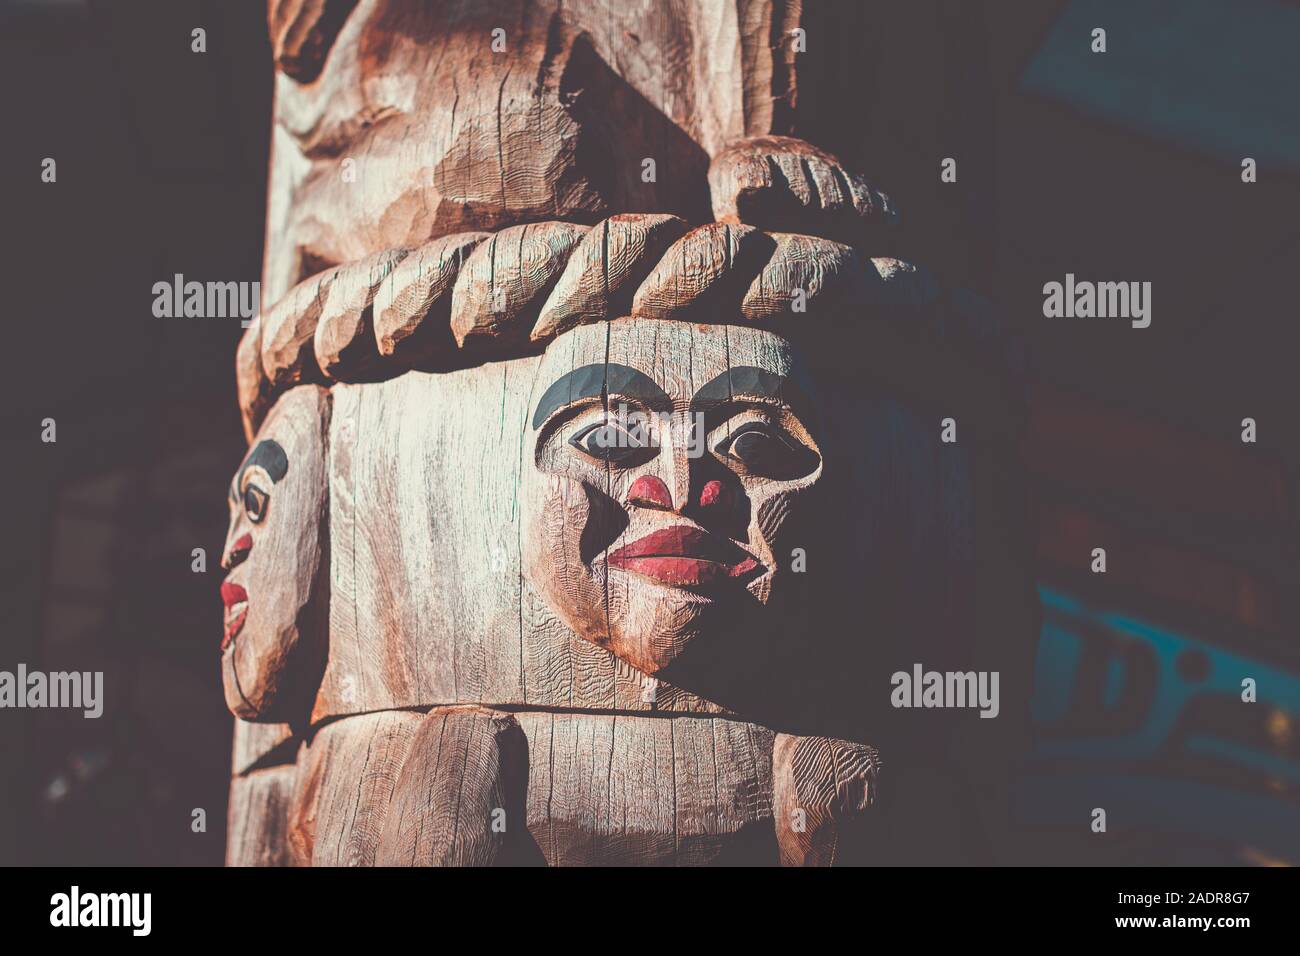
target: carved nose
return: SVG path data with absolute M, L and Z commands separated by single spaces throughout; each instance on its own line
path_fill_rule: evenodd
M 222 561 L 222 568 L 229 571 L 246 559 L 253 546 L 253 542 L 250 534 L 246 533 L 232 543 Z
M 628 491 L 626 499 L 627 504 L 671 510 L 673 506 L 671 494 L 665 482 L 656 476 L 644 475 L 635 480 Z
M 725 508 L 730 504 L 731 496 L 725 485 L 720 480 L 709 480 L 701 490 L 699 502 L 701 508 Z

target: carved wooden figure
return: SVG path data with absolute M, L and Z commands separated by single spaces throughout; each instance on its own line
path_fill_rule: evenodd
M 269 17 L 278 73 L 262 315 L 241 341 L 236 361 L 240 409 L 252 445 L 232 487 L 223 665 L 229 708 L 244 721 L 270 721 L 258 739 L 238 730 L 228 860 L 233 864 L 368 865 L 827 864 L 873 858 L 862 828 L 898 767 L 898 819 L 907 820 L 909 770 L 954 760 L 976 777 L 997 762 L 1023 703 L 1032 617 L 1013 453 L 1021 415 L 1006 348 L 989 315 L 920 268 L 888 258 L 893 201 L 829 153 L 791 136 L 798 65 L 788 40 L 802 13 L 795 0 L 688 0 L 674 5 L 578 0 L 502 0 L 492 3 L 271 0 Z M 943 669 L 1001 669 L 1006 721 L 916 720 L 889 707 L 889 674 L 918 660 Z M 940 444 L 940 419 L 960 415 L 961 443 Z M 979 798 L 950 794 L 955 813 Z
M 325 389 L 311 385 L 298 387 L 280 398 L 253 440 L 253 446 L 238 469 L 229 488 L 230 525 L 221 561 L 227 575 L 220 588 L 225 614 L 222 644 L 222 671 L 227 705 L 236 716 L 249 720 L 287 721 L 304 719 L 325 659 L 328 556 L 325 439 L 328 423 L 329 395 Z

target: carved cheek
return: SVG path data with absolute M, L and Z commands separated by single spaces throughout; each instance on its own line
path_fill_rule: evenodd
M 545 591 L 552 591 L 556 578 L 566 580 L 580 571 L 582 562 L 580 545 L 581 537 L 588 523 L 589 511 L 581 482 L 566 476 L 552 474 L 539 476 L 532 489 L 531 513 L 529 539 L 526 544 L 526 565 L 532 578 Z
M 786 489 L 769 493 L 755 502 L 754 517 L 751 527 L 751 533 L 754 539 L 751 543 L 764 552 L 760 557 L 770 568 L 778 569 L 788 533 L 786 533 L 793 523 L 789 520 L 800 498 L 798 489 Z

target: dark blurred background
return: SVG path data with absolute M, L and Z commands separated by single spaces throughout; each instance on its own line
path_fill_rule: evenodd
M 1294 369 L 1300 312 L 1290 288 L 1300 268 L 1300 5 L 1284 0 L 1056 0 L 805 3 L 809 54 L 876 64 L 870 90 L 801 89 L 799 134 L 838 153 L 891 193 L 905 214 L 898 252 L 987 297 L 1030 344 L 1032 419 L 1028 450 L 1040 512 L 1039 549 L 1044 622 L 1037 663 L 1034 749 L 1017 783 L 1017 815 L 1036 861 L 1050 863 L 1300 863 L 1300 613 L 1297 500 L 1300 495 L 1300 389 Z M 261 0 L 9 0 L 0 10 L 6 299 L 3 443 L 7 494 L 0 669 L 104 670 L 109 705 L 99 721 L 64 711 L 0 710 L 0 862 L 220 864 L 231 736 L 218 675 L 219 571 L 227 479 L 244 451 L 232 381 L 239 319 L 155 319 L 152 286 L 178 272 L 198 281 L 255 281 L 260 273 L 272 75 Z M 1046 320 L 1041 286 L 1070 272 L 1081 279 L 1153 282 L 1153 325 L 1140 331 L 1119 320 Z M 1081 823 L 1096 805 L 1107 807 L 1109 832 L 1098 838 Z M 1240 705 L 1241 674 L 1257 679 L 1259 703 Z M 1091 548 L 1107 548 L 1108 573 L 1090 574 Z M 1089 52 L 1093 27 L 1107 29 L 1107 54 Z M 942 158 L 957 159 L 958 182 L 940 183 Z M 57 159 L 58 184 L 40 182 L 43 158 Z M 1242 418 L 1258 421 L 1258 443 L 1240 442 Z M 1242 158 L 1258 161 L 1258 183 L 1241 182 Z M 58 443 L 39 441 L 45 417 L 57 419 Z M 208 573 L 191 572 L 193 548 L 207 549 Z M 190 52 L 193 28 L 206 29 L 207 53 Z M 191 831 L 193 809 L 207 810 L 207 832 Z

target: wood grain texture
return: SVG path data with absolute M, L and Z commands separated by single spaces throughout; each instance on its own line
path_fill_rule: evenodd
M 261 354 L 263 370 L 273 393 L 278 394 L 299 384 L 324 382 L 324 376 L 316 359 L 314 343 L 317 324 L 336 270 L 330 269 L 311 276 L 295 286 L 261 317 Z
M 778 320 L 820 319 L 836 311 L 842 312 L 865 305 L 864 285 L 867 280 L 861 259 L 851 247 L 816 237 L 784 233 L 770 233 L 776 247 L 745 293 L 740 306 L 740 314 L 746 321 L 768 323 Z
M 293 859 L 302 865 L 329 866 L 373 866 L 386 819 L 403 764 L 415 741 L 423 715 L 399 710 L 357 716 L 323 725 L 298 756 L 287 835 Z
M 890 198 L 844 167 L 837 157 L 803 140 L 785 136 L 759 136 L 736 142 L 714 157 L 708 173 L 714 218 L 720 222 L 743 223 L 770 231 L 816 235 L 846 243 L 872 254 L 886 253 L 890 228 L 900 217 Z
M 807 316 L 880 306 L 932 306 L 943 292 L 928 271 L 892 258 L 864 259 L 848 246 L 814 236 L 762 232 L 715 223 L 689 231 L 677 216 L 624 214 L 590 229 L 565 223 L 541 223 L 493 234 L 468 232 L 431 241 L 413 252 L 390 250 L 325 271 L 300 284 L 243 336 L 237 358 L 237 390 L 246 427 L 260 421 L 279 394 L 304 381 L 370 381 L 395 376 L 412 367 L 439 371 L 518 356 L 577 325 L 628 314 L 695 321 L 802 322 Z M 792 310 L 795 292 L 803 293 L 803 313 Z M 263 342 L 264 324 L 277 342 Z M 523 329 L 540 310 L 529 336 Z M 303 351 L 310 337 L 312 355 Z M 462 343 L 470 354 L 456 354 Z
M 544 342 L 580 324 L 630 314 L 633 294 L 670 246 L 688 230 L 688 225 L 679 217 L 660 214 L 620 214 L 600 222 L 587 233 L 572 254 L 564 271 L 545 303 L 530 336 L 532 342 Z
M 874 794 L 878 757 L 861 739 L 908 756 L 942 753 L 957 715 L 939 714 L 923 727 L 863 681 L 918 659 L 940 668 L 1001 667 L 1006 688 L 1018 686 L 1009 633 L 1032 635 L 1014 469 L 1004 453 L 1019 425 L 1002 383 L 990 310 L 941 288 L 925 270 L 885 257 L 896 212 L 889 198 L 831 154 L 793 137 L 801 59 L 789 42 L 804 16 L 800 0 L 354 0 L 271 0 L 267 12 L 278 69 L 263 284 L 268 304 L 237 352 L 237 386 L 246 435 L 275 426 L 278 398 L 303 383 L 334 385 L 315 410 L 321 474 L 312 493 L 277 486 L 267 524 L 232 528 L 225 554 L 261 609 L 288 606 L 327 568 L 328 658 L 300 667 L 275 645 L 244 667 L 265 690 L 294 679 L 315 690 L 305 744 L 280 725 L 236 736 L 235 768 L 251 782 L 300 749 L 287 813 L 267 786 L 241 788 L 239 858 L 264 858 L 279 825 L 293 861 L 321 865 L 505 863 L 834 863 Z M 650 442 L 627 455 L 583 440 L 629 406 L 651 413 Z M 967 754 L 992 754 L 990 720 L 960 728 Z M 956 414 L 961 443 L 940 446 L 937 422 Z M 249 717 L 286 718 L 239 695 Z M 286 483 L 307 472 L 293 453 Z M 306 704 L 286 716 L 305 725 Z
M 395 268 L 379 286 L 373 301 L 374 333 L 379 354 L 393 360 L 400 367 L 414 366 L 425 362 L 444 363 L 456 347 L 450 328 L 452 293 L 455 282 L 470 252 L 491 234 L 484 232 L 467 232 L 439 238 L 418 247 Z
M 775 864 L 777 855 L 772 820 L 772 732 L 760 726 L 721 719 L 693 717 L 667 718 L 526 712 L 515 716 L 527 736 L 529 748 L 528 829 L 547 864 L 555 866 L 638 865 Z
M 525 830 L 524 790 L 527 773 L 528 746 L 517 722 L 510 715 L 475 707 L 433 708 L 419 725 L 395 787 L 376 858 L 378 865 L 407 866 L 486 866 L 510 861 L 511 841 L 518 843 Z
M 239 775 L 258 767 L 278 763 L 292 763 L 295 758 L 299 740 L 293 729 L 287 724 L 252 722 L 235 718 L 233 722 L 232 747 L 232 774 Z
M 255 316 L 241 337 L 236 353 L 236 392 L 246 441 L 251 443 L 273 401 L 271 384 L 263 369 L 261 355 L 261 316 Z
M 232 867 L 277 867 L 293 865 L 287 838 L 288 813 L 294 777 L 294 767 L 290 764 L 257 769 L 231 780 L 227 819 L 227 840 L 225 865 Z
M 268 0 L 268 27 L 274 61 L 279 69 L 301 83 L 311 82 L 318 76 L 331 46 L 348 14 L 356 4 L 356 0 Z
M 373 304 L 377 291 L 408 253 L 407 248 L 384 251 L 337 269 L 326 294 L 318 319 L 314 339 L 314 350 L 319 367 L 327 378 L 337 381 L 363 380 L 379 371 L 380 358 L 374 333 Z
M 709 156 L 741 137 L 786 131 L 792 116 L 796 60 L 787 41 L 801 5 L 793 0 L 506 0 L 485 5 L 451 1 L 359 0 L 334 40 L 314 82 L 298 82 L 316 62 L 308 53 L 325 45 L 326 31 L 304 25 L 334 23 L 325 16 L 312 21 L 313 4 L 284 0 L 272 10 L 272 37 L 279 54 L 264 287 L 273 302 L 307 274 L 391 248 L 409 247 L 452 233 L 554 219 L 590 224 L 616 213 L 657 211 L 700 221 L 708 218 L 707 169 Z M 505 30 L 505 50 L 492 50 L 495 28 Z M 643 175 L 647 157 L 657 164 L 652 180 Z M 294 48 L 302 50 L 302 68 L 292 62 Z
M 867 810 L 878 764 L 873 749 L 822 738 L 787 738 L 757 724 L 708 716 L 645 716 L 526 711 L 507 713 L 474 706 L 436 707 L 426 714 L 403 712 L 361 715 L 328 723 L 301 752 L 287 818 L 290 862 L 305 865 L 485 866 L 542 863 L 555 866 L 628 865 L 759 865 L 833 863 L 836 825 Z M 786 803 L 807 813 L 811 843 L 796 862 L 791 855 L 800 846 L 781 825 Z
M 691 230 L 671 246 L 638 289 L 633 299 L 632 314 L 637 317 L 702 322 L 727 321 L 740 313 L 742 301 L 752 281 L 772 254 L 775 244 L 769 236 L 749 226 L 723 223 L 711 223 Z
M 775 741 L 773 763 L 775 821 L 782 866 L 829 866 L 835 863 L 841 825 L 867 811 L 875 798 L 880 762 L 876 748 L 841 740 L 778 734 Z
M 587 232 L 587 227 L 565 222 L 543 222 L 506 228 L 488 238 L 470 253 L 454 284 L 451 311 L 451 328 L 459 346 L 468 349 L 480 348 L 484 339 L 506 346 L 526 342 L 546 298 L 558 280 L 572 253 Z
M 656 701 L 643 700 L 642 676 L 606 650 L 574 635 L 521 578 L 519 501 L 523 445 L 531 397 L 546 387 L 537 381 L 537 357 L 441 374 L 414 372 L 384 383 L 334 386 L 330 442 L 331 605 L 329 658 L 312 719 L 383 709 L 466 703 L 636 709 L 721 709 L 664 682 Z M 586 343 L 592 361 L 603 358 L 603 341 Z

